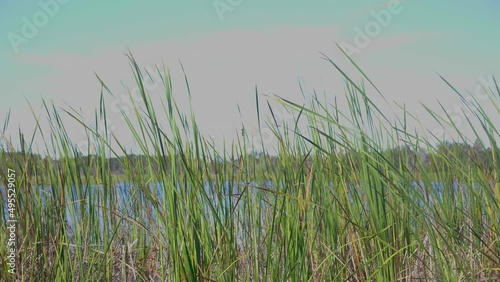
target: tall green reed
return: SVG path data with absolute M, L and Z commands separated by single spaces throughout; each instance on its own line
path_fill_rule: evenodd
M 346 84 L 346 110 L 315 94 L 304 105 L 277 96 L 271 99 L 294 114 L 293 122 L 279 121 L 275 114 L 276 108 L 267 103 L 271 118 L 265 121 L 259 105 L 259 90 L 255 91 L 259 133 L 257 139 L 244 134 L 221 150 L 201 132 L 192 109 L 188 114 L 181 111 L 174 97 L 171 76 L 165 65 L 156 69 L 164 90 L 160 103 L 152 98 L 144 83 L 153 75 L 142 69 L 130 53 L 129 61 L 142 101 L 131 98 L 132 115 L 120 110 L 124 121 L 143 158 L 133 155 L 117 136 L 107 128 L 108 113 L 106 100 L 115 96 L 100 77 L 102 90 L 99 109 L 95 113 L 95 124 L 90 124 L 73 108 L 61 110 L 52 104 L 42 104 L 50 129 L 43 129 L 36 114 L 37 127 L 27 143 L 24 133 L 19 132 L 20 153 L 12 147 L 2 147 L 0 153 L 2 172 L 9 166 L 23 172 L 19 177 L 19 280 L 103 281 L 390 281 L 415 279 L 452 281 L 488 279 L 493 282 L 500 277 L 499 208 L 499 149 L 496 143 L 499 134 L 490 114 L 476 101 L 474 116 L 466 118 L 476 137 L 487 136 L 485 161 L 480 163 L 464 149 L 440 144 L 431 137 L 413 132 L 406 125 L 413 115 L 403 107 L 403 114 L 392 121 L 382 110 L 370 93 L 383 97 L 382 93 L 355 62 L 351 61 L 365 82 L 357 83 L 332 60 L 325 56 L 326 61 L 343 76 Z M 85 129 L 94 149 L 82 153 L 70 138 L 64 121 L 69 116 Z M 249 154 L 264 146 L 263 126 L 271 129 L 277 141 L 277 154 Z M 450 117 L 441 117 L 427 107 L 430 115 L 455 129 L 464 142 L 470 141 Z M 44 145 L 43 157 L 34 155 L 33 142 L 36 136 L 41 137 Z M 117 157 L 124 173 L 116 176 L 112 173 L 110 157 Z M 491 101 L 498 112 L 499 87 L 492 91 Z M 6 265 L 0 267 L 2 280 L 13 280 L 6 273 Z M 191 97 L 189 81 L 184 73 L 189 101 Z M 443 78 L 457 95 L 464 96 Z M 3 132 L 9 126 L 7 115 Z M 425 158 L 419 157 L 417 152 L 425 152 Z M 4 245 L 6 238 L 2 235 L 0 241 Z M 1 233 L 6 235 L 4 223 Z

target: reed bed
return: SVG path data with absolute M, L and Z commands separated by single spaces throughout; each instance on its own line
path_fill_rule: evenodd
M 391 120 L 374 101 L 382 94 L 353 61 L 364 80 L 356 82 L 331 59 L 324 57 L 345 78 L 348 107 L 340 108 L 333 98 L 305 97 L 309 102 L 304 104 L 277 97 L 271 99 L 294 114 L 294 122 L 279 122 L 272 106 L 270 119 L 261 118 L 258 88 L 255 94 L 259 130 L 270 128 L 278 141 L 276 154 L 257 150 L 265 145 L 261 134 L 256 139 L 244 134 L 221 150 L 199 131 L 194 112 L 181 112 L 175 100 L 168 68 L 157 68 L 163 82 L 164 92 L 161 104 L 153 102 L 143 83 L 148 75 L 130 54 L 130 64 L 142 97 L 141 103 L 131 99 L 134 108 L 131 114 L 122 113 L 142 157 L 132 154 L 113 133 L 97 129 L 99 120 L 107 120 L 106 96 L 113 95 L 102 80 L 103 92 L 95 124 L 86 123 L 72 107 L 60 112 L 58 106 L 44 102 L 45 117 L 49 120 L 50 130 L 44 131 L 38 126 L 31 135 L 20 131 L 15 141 L 3 139 L 0 150 L 0 169 L 2 185 L 7 188 L 7 167 L 17 171 L 17 280 L 22 281 L 500 281 L 500 167 L 499 132 L 490 115 L 500 113 L 500 87 L 490 89 L 490 102 L 497 112 L 487 112 L 477 100 L 474 105 L 467 101 L 474 114 L 467 117 L 467 124 L 473 128 L 477 139 L 473 149 L 464 145 L 474 142 L 462 133 L 451 117 L 443 118 L 428 108 L 428 114 L 457 130 L 462 146 L 453 146 L 429 134 L 423 134 L 406 127 L 413 114 L 402 107 L 402 114 Z M 83 152 L 70 140 L 65 121 L 69 118 L 76 120 L 88 133 L 89 142 L 95 145 L 96 150 Z M 6 194 L 1 192 L 0 258 L 6 257 L 7 231 Z M 15 277 L 8 273 L 8 267 L 3 260 L 0 269 L 0 281 L 14 281 Z M 44 140 L 45 150 L 35 152 L 33 142 L 35 136 Z M 110 157 L 115 157 L 122 169 L 120 175 L 114 174 Z M 8 127 L 9 119 L 6 115 L 4 129 Z M 450 91 L 463 95 L 450 85 Z

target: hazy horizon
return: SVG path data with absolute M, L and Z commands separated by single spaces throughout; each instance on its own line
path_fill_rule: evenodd
M 255 86 L 262 94 L 277 95 L 298 102 L 303 102 L 299 86 L 300 81 L 308 97 L 315 90 L 330 101 L 344 96 L 345 86 L 341 76 L 320 54 L 326 54 L 357 79 L 361 78 L 336 47 L 337 43 L 348 52 L 374 82 L 397 113 L 403 112 L 396 105 L 405 105 L 409 112 L 415 113 L 427 130 L 453 138 L 453 129 L 442 130 L 423 109 L 422 103 L 444 116 L 437 101 L 441 102 L 447 113 L 459 120 L 467 134 L 461 100 L 438 76 L 443 75 L 460 91 L 475 98 L 488 109 L 490 99 L 481 86 L 493 86 L 492 76 L 500 77 L 499 51 L 500 5 L 497 1 L 438 3 L 427 1 L 373 1 L 364 4 L 324 1 L 309 3 L 298 1 L 277 2 L 251 1 L 177 1 L 170 3 L 155 1 L 145 3 L 117 2 L 44 0 L 28 3 L 9 0 L 0 2 L 0 50 L 2 97 L 0 120 L 2 126 L 7 112 L 11 110 L 10 126 L 5 134 L 15 136 L 19 127 L 24 133 L 31 134 L 37 124 L 27 103 L 29 102 L 37 114 L 42 113 L 41 100 L 52 101 L 59 107 L 81 109 L 86 120 L 92 120 L 94 112 L 98 107 L 101 90 L 96 74 L 104 80 L 115 96 L 105 95 L 108 106 L 108 117 L 113 133 L 132 149 L 135 145 L 117 108 L 129 108 L 127 89 L 134 91 L 134 81 L 126 54 L 130 50 L 144 70 L 154 70 L 156 66 L 167 65 L 172 75 L 174 94 L 182 109 L 189 110 L 186 88 L 180 62 L 184 65 L 191 87 L 193 110 L 203 133 L 212 137 L 218 146 L 231 142 L 240 131 L 243 123 L 247 128 L 256 128 Z M 71 126 L 69 133 L 75 143 L 82 143 L 86 139 L 82 129 L 68 115 L 64 115 Z M 162 86 L 152 80 L 150 94 L 155 97 L 162 95 Z M 391 111 L 371 88 L 369 93 L 391 117 Z M 261 109 L 266 108 L 265 96 L 261 96 Z M 290 118 L 286 112 L 279 112 L 282 119 Z M 266 145 L 275 146 L 275 141 L 270 137 Z M 492 120 L 500 122 L 494 115 Z

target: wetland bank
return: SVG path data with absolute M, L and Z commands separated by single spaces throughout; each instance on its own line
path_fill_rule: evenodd
M 50 121 L 50 131 L 39 129 L 3 139 L 0 148 L 0 170 L 3 175 L 9 169 L 17 170 L 17 278 L 22 281 L 475 281 L 498 281 L 500 277 L 500 180 L 499 128 L 492 119 L 500 113 L 500 91 L 498 85 L 488 90 L 495 110 L 487 112 L 477 100 L 466 101 L 472 111 L 465 123 L 473 128 L 474 136 L 466 136 L 455 126 L 458 139 L 446 142 L 428 131 L 417 132 L 407 127 L 407 120 L 414 118 L 404 107 L 395 118 L 388 118 L 373 99 L 379 90 L 364 73 L 358 83 L 329 60 L 345 79 L 348 108 L 339 108 L 333 97 L 306 96 L 308 102 L 304 104 L 274 96 L 270 99 L 291 112 L 294 120 L 280 123 L 269 106 L 271 117 L 265 118 L 258 107 L 261 96 L 257 87 L 255 93 L 258 129 L 269 128 L 278 142 L 276 153 L 259 150 L 264 145 L 262 134 L 253 137 L 243 134 L 221 150 L 198 129 L 195 112 L 181 112 L 175 100 L 172 85 L 168 72 L 159 67 L 164 89 L 161 104 L 153 102 L 144 84 L 147 75 L 130 55 L 132 70 L 143 101 L 134 103 L 134 111 L 122 119 L 141 151 L 133 154 L 114 135 L 95 127 L 99 122 L 84 122 L 73 108 L 44 103 L 44 117 Z M 88 141 L 95 149 L 84 152 L 68 137 L 63 115 L 77 121 L 88 133 Z M 2 198 L 0 244 L 7 246 L 7 197 L 2 188 Z M 108 94 L 103 92 L 95 120 L 107 120 L 108 106 L 104 101 Z M 454 119 L 439 116 L 428 108 L 427 114 L 453 127 Z M 1 281 L 14 281 L 3 262 L 0 267 Z M 42 135 L 46 143 L 41 150 L 31 143 L 34 135 Z M 7 257 L 7 248 L 1 247 L 0 256 Z M 8 115 L 4 120 L 4 129 L 9 126 Z M 10 142 L 21 144 L 19 148 L 12 147 Z M 3 187 L 9 185 L 2 174 Z

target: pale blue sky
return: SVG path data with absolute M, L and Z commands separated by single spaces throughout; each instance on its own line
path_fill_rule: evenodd
M 321 51 L 345 63 L 335 46 L 334 42 L 355 45 L 356 29 L 364 30 L 371 23 L 380 24 L 372 13 L 384 13 L 392 1 L 267 1 L 257 0 L 227 1 L 141 1 L 53 0 L 27 1 L 0 0 L 0 122 L 8 109 L 13 109 L 12 121 L 30 131 L 33 127 L 32 118 L 26 112 L 26 98 L 37 107 L 41 98 L 64 101 L 90 112 L 98 104 L 99 86 L 94 77 L 94 71 L 100 74 L 118 92 L 123 91 L 120 82 L 132 87 L 131 77 L 124 54 L 129 46 L 144 67 L 166 62 L 171 66 L 173 75 L 178 74 L 178 58 L 184 63 L 195 92 L 193 97 L 195 109 L 206 131 L 217 138 L 230 136 L 242 121 L 237 114 L 236 104 L 247 105 L 243 122 L 254 123 L 253 87 L 256 83 L 266 92 L 292 98 L 298 97 L 297 77 L 303 77 L 309 87 L 340 95 L 343 88 L 342 81 L 320 57 Z M 390 100 L 415 105 L 417 101 L 434 104 L 437 98 L 449 102 L 450 107 L 457 102 L 438 78 L 436 72 L 446 75 L 461 88 L 473 91 L 479 78 L 500 74 L 500 2 L 492 0 L 482 1 L 407 1 L 401 1 L 399 14 L 392 14 L 387 26 L 381 26 L 378 33 L 370 39 L 370 43 L 353 56 L 377 82 Z M 42 17 L 48 13 L 42 7 L 44 3 L 56 4 L 54 12 L 42 25 L 36 24 L 36 16 Z M 22 33 L 27 21 L 36 26 L 37 30 L 31 39 Z M 238 3 L 223 13 L 217 12 L 216 5 Z M 220 107 L 226 110 L 215 113 L 211 109 Z M 24 37 L 23 44 L 12 39 Z M 116 117 L 116 124 L 119 129 L 121 120 Z M 177 82 L 183 83 L 179 74 Z

